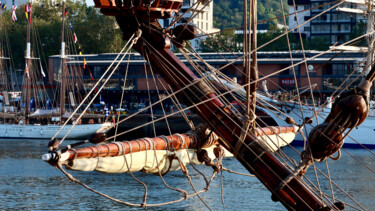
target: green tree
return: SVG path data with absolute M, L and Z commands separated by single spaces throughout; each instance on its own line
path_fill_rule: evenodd
M 68 33 L 70 30 L 69 23 L 71 22 L 75 33 L 78 37 L 80 44 L 85 54 L 94 53 L 117 52 L 123 47 L 122 32 L 118 27 L 114 17 L 105 16 L 100 13 L 98 9 L 86 5 L 85 0 L 79 0 L 75 1 L 69 0 L 66 3 L 66 12 L 67 10 L 65 32 L 66 40 L 72 40 L 72 32 Z M 44 57 L 41 61 L 46 61 L 49 56 L 59 54 L 60 50 L 61 34 L 61 5 L 52 4 L 51 1 L 43 0 L 41 2 L 32 5 L 32 47 L 34 50 L 34 57 Z M 1 19 L 2 25 L 2 30 L 6 30 L 9 38 L 10 47 L 16 68 L 24 68 L 24 54 L 26 46 L 27 18 L 26 20 L 23 6 L 19 6 L 16 12 L 18 21 L 13 21 L 11 17 L 11 11 L 5 11 Z

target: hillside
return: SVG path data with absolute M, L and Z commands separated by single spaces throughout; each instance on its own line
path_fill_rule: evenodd
M 222 29 L 241 26 L 243 21 L 242 22 L 243 8 L 243 0 L 214 0 L 214 27 Z M 277 0 L 258 0 L 258 7 L 257 5 L 258 13 L 258 21 L 265 20 L 277 17 L 282 15 L 281 3 Z M 283 3 L 284 7 L 284 11 L 287 13 L 288 8 L 287 1 L 284 0 Z M 282 23 L 282 18 L 277 22 Z

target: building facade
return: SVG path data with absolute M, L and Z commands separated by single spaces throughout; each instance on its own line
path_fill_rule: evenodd
M 181 18 L 176 25 L 189 23 L 195 25 L 197 28 L 198 34 L 203 35 L 208 34 L 219 31 L 219 29 L 213 27 L 213 1 L 198 1 L 202 3 L 197 4 L 198 0 L 184 0 L 183 5 L 180 10 L 180 16 Z M 196 50 L 198 50 L 200 46 L 202 38 L 197 38 L 192 40 L 191 41 L 192 47 Z M 172 22 L 174 18 L 162 20 L 160 22 L 163 27 L 168 27 Z
M 265 75 L 275 74 L 267 79 L 268 83 L 268 89 L 271 93 L 283 90 L 291 91 L 295 90 L 296 83 L 301 87 L 315 86 L 314 92 L 319 95 L 324 94 L 329 94 L 336 90 L 340 85 L 357 66 L 362 62 L 365 57 L 365 53 L 347 53 L 333 52 L 322 55 L 306 63 L 299 64 L 294 67 L 296 74 L 296 81 L 293 72 L 289 66 L 297 63 L 303 61 L 303 54 L 300 50 L 293 52 L 293 60 L 290 59 L 289 52 L 258 52 L 258 66 L 260 78 Z M 117 99 L 123 90 L 127 93 L 134 93 L 129 95 L 127 100 L 131 102 L 130 96 L 137 98 L 147 98 L 148 90 L 152 91 L 152 95 L 156 98 L 157 91 L 165 95 L 168 91 L 168 86 L 161 77 L 156 74 L 158 80 L 154 80 L 150 69 L 143 59 L 141 55 L 136 52 L 125 57 L 123 61 L 105 86 L 103 98 L 106 102 L 112 99 Z M 79 74 L 73 76 L 77 78 L 82 78 L 82 82 L 87 90 L 91 89 L 98 80 L 110 66 L 117 54 L 98 54 L 96 55 L 69 55 L 67 64 L 70 72 L 78 72 L 72 70 L 79 70 Z M 242 80 L 242 60 L 238 60 L 242 55 L 242 53 L 201 53 L 200 57 L 211 66 L 217 69 L 222 69 L 221 72 L 232 78 L 236 78 L 240 84 Z M 57 55 L 49 57 L 49 74 L 51 84 L 54 80 L 53 75 L 59 73 L 60 59 Z M 318 51 L 305 51 L 307 59 L 322 53 Z M 351 75 L 351 79 L 345 82 L 348 84 L 360 74 L 361 69 L 357 69 L 358 71 Z M 189 62 L 180 54 L 176 55 L 189 67 L 193 70 Z M 84 57 L 87 62 L 85 69 L 82 69 Z M 196 60 L 197 64 L 202 64 L 200 60 Z M 127 68 L 128 70 L 125 82 L 125 75 Z M 228 62 L 233 62 L 233 64 L 228 66 Z M 309 82 L 308 78 L 310 78 L 311 84 Z
M 304 36 L 311 39 L 318 38 L 328 41 L 332 44 L 337 43 L 341 44 L 344 40 L 348 40 L 348 36 L 360 20 L 365 21 L 363 14 L 344 12 L 339 8 L 359 9 L 364 6 L 350 3 L 344 3 L 326 12 L 323 12 L 338 3 L 331 0 L 288 0 L 289 9 L 289 13 L 294 15 L 289 15 L 289 29 L 293 29 L 293 33 L 298 33 L 297 25 L 301 25 L 300 30 L 303 35 Z M 297 11 L 297 15 L 293 14 Z

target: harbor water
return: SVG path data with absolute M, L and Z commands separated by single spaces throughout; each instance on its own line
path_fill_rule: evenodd
M 0 210 L 139 210 L 139 208 L 131 208 L 111 201 L 95 194 L 77 184 L 72 182 L 58 170 L 41 160 L 41 155 L 47 151 L 47 140 L 15 140 L 0 140 L 0 202 Z M 220 175 L 217 175 L 212 183 L 208 192 L 201 194 L 202 199 L 214 210 L 285 210 L 280 203 L 276 203 L 271 200 L 271 195 L 256 178 L 227 173 L 223 173 L 223 181 L 224 207 L 221 198 L 221 190 Z M 372 210 L 375 206 L 375 174 L 361 164 L 361 162 L 371 169 L 375 169 L 375 156 L 364 149 L 350 149 L 343 151 L 341 159 L 337 161 L 328 161 L 332 180 L 367 209 Z M 129 174 L 104 174 L 96 172 L 71 172 L 75 177 L 91 187 L 118 199 L 133 203 L 141 203 L 144 190 L 143 186 L 135 181 Z M 183 194 L 167 189 L 158 176 L 141 173 L 137 173 L 133 175 L 148 185 L 148 193 L 147 204 L 160 203 L 179 199 Z M 146 208 L 152 210 L 208 210 L 198 197 L 193 197 L 176 204 L 159 207 Z M 179 171 L 169 173 L 163 177 L 169 186 L 187 190 L 191 193 L 193 192 L 184 175 Z M 205 183 L 200 174 L 189 166 L 189 173 L 196 188 L 200 190 L 205 187 Z M 245 173 L 247 171 L 233 158 L 224 159 L 224 166 L 229 169 Z M 203 166 L 196 167 L 210 179 L 212 168 Z M 345 196 L 337 191 L 334 195 L 338 198 Z M 293 150 L 289 148 L 284 152 L 293 154 Z M 329 188 L 324 182 L 319 185 Z M 325 170 L 325 165 L 320 167 Z

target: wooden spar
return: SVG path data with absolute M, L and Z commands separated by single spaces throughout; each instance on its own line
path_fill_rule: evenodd
M 61 81 L 60 100 L 60 122 L 63 122 L 63 116 L 65 112 L 65 95 L 66 83 L 65 78 L 66 78 L 65 59 L 65 49 L 64 34 L 65 14 L 65 0 L 63 0 L 62 3 L 62 19 L 61 38 Z
M 111 12 L 116 13 L 116 19 L 124 35 L 124 39 L 129 39 L 133 33 L 141 30 L 142 34 L 134 48 L 142 55 L 148 57 L 151 65 L 175 91 L 185 89 L 180 93 L 186 105 L 195 105 L 194 111 L 220 138 L 219 143 L 232 153 L 236 146 L 240 147 L 235 156 L 248 171 L 255 174 L 260 181 L 272 192 L 274 200 L 279 201 L 289 210 L 323 210 L 326 206 L 323 201 L 313 192 L 306 185 L 299 176 L 294 177 L 284 184 L 284 181 L 292 172 L 272 154 L 257 142 L 257 138 L 252 134 L 246 134 L 244 141 L 238 142 L 241 135 L 243 122 L 227 107 L 219 100 L 212 89 L 203 81 L 198 78 L 170 49 L 170 40 L 161 27 L 157 19 L 150 19 L 150 16 L 137 17 L 137 13 L 119 10 L 115 4 L 112 8 L 106 10 L 107 14 Z M 139 24 L 140 18 L 143 18 L 144 22 Z M 286 187 L 279 188 L 283 183 Z M 101 7 L 97 3 L 96 7 Z
M 274 193 L 274 198 L 279 200 L 290 210 L 311 209 L 317 210 L 324 206 L 319 198 L 305 186 L 306 185 L 295 178 L 293 178 L 283 190 L 274 192 L 284 180 L 291 172 L 272 155 L 256 142 L 256 138 L 251 134 L 247 134 L 241 145 L 239 152 L 235 156 L 249 172 L 254 173 L 258 178 L 268 189 Z M 206 86 L 202 81 L 195 86 L 185 89 L 182 96 L 188 98 L 199 95 L 190 101 L 185 101 L 186 104 L 195 104 L 205 102 L 196 106 L 194 110 L 201 119 L 207 123 L 210 127 L 221 139 L 220 143 L 229 151 L 233 152 L 241 134 L 243 122 L 235 116 L 230 109 L 221 102 L 212 91 L 208 91 L 202 95 L 195 90 L 201 90 Z M 158 50 L 147 53 L 151 64 L 159 73 L 175 90 L 179 90 L 189 84 L 195 83 L 199 80 L 190 69 L 178 59 L 178 57 L 168 48 L 159 49 L 160 43 L 166 43 L 160 41 L 153 35 L 148 34 L 149 30 L 145 29 L 143 32 L 143 38 L 148 41 L 157 40 L 157 42 L 151 45 Z M 144 56 L 146 54 L 140 41 L 134 48 Z M 297 201 L 289 200 L 293 199 Z M 173 70 L 173 72 L 168 71 Z
M 197 142 L 195 136 L 191 136 L 184 134 L 176 134 L 169 136 L 165 136 L 165 139 L 160 137 L 150 138 L 146 138 L 129 141 L 120 142 L 100 145 L 91 147 L 87 147 L 73 150 L 68 150 L 69 156 L 68 160 L 83 158 L 91 158 L 98 157 L 98 150 L 99 152 L 99 157 L 117 156 L 130 153 L 130 152 L 134 153 L 142 151 L 151 150 L 165 150 L 172 149 L 177 150 L 191 148 L 196 148 Z
M 31 57 L 31 32 L 31 26 L 32 10 L 31 3 L 32 2 L 28 3 L 29 11 L 28 18 L 27 35 L 26 56 L 25 55 L 26 64 L 25 71 L 27 71 L 26 74 L 26 98 L 25 117 L 25 123 L 28 124 L 29 122 L 30 109 L 31 91 L 31 72 L 32 68 Z
M 175 150 L 188 149 L 197 149 L 201 147 L 206 138 L 205 136 L 200 136 L 195 132 L 185 134 L 174 134 L 170 136 L 159 137 L 151 138 L 144 138 L 135 140 L 112 143 L 95 146 L 86 147 L 67 151 L 69 155 L 65 160 L 71 160 L 85 158 L 106 157 L 117 156 L 125 154 L 134 153 L 143 151 L 148 150 L 166 150 L 171 149 Z M 296 127 L 290 126 L 283 126 L 279 127 L 271 127 L 257 128 L 255 131 L 255 136 L 268 136 L 280 134 L 294 133 Z M 218 139 L 216 135 L 212 134 L 209 141 L 205 145 L 205 147 L 209 147 L 217 143 Z

